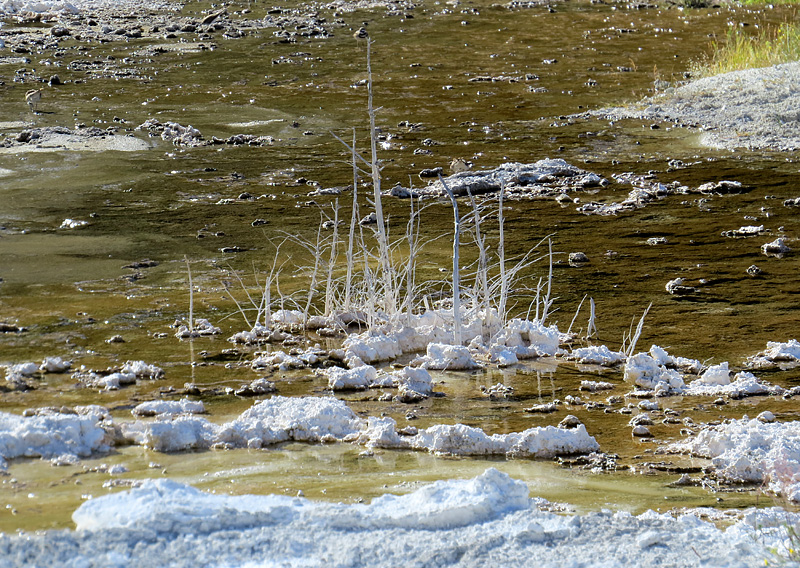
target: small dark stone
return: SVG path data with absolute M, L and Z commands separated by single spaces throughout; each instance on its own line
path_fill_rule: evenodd
M 145 259 L 123 266 L 123 268 L 134 269 L 148 268 L 158 266 L 159 263 L 156 261 L 148 259 Z
M 226 10 L 221 10 L 223 11 L 216 12 L 208 15 L 201 20 L 201 25 L 208 25 L 210 24 L 220 16 L 224 14 Z
M 430 168 L 421 170 L 419 174 L 419 178 L 431 178 L 436 177 L 443 174 L 443 167 L 437 167 L 435 168 Z

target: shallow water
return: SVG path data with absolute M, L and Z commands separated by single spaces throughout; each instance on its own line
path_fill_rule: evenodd
M 625 121 L 617 124 L 566 117 L 584 110 L 634 101 L 649 93 L 655 77 L 677 80 L 728 22 L 782 21 L 780 11 L 646 9 L 580 2 L 513 10 L 481 2 L 420 5 L 410 18 L 377 11 L 346 13 L 331 38 L 280 44 L 268 28 L 237 39 L 214 38 L 214 50 L 196 51 L 192 42 L 148 38 L 87 45 L 88 51 L 32 52 L 25 76 L 20 61 L 0 60 L 0 116 L 38 126 L 117 126 L 152 145 L 148 150 L 0 153 L 0 320 L 23 325 L 28 331 L 0 336 L 0 362 L 20 362 L 58 355 L 95 369 L 138 358 L 165 368 L 166 379 L 107 393 L 78 388 L 68 375 L 50 375 L 34 392 L 0 392 L 0 409 L 13 412 L 44 405 L 102 404 L 122 419 L 136 402 L 159 396 L 158 390 L 191 382 L 232 387 L 256 377 L 246 364 L 253 349 L 219 358 L 227 336 L 246 327 L 222 288 L 229 269 L 241 270 L 247 283 L 254 269 L 267 270 L 273 253 L 268 241 L 287 233 L 315 239 L 321 206 L 329 207 L 334 198 L 306 196 L 313 188 L 300 177 L 330 188 L 353 181 L 348 152 L 329 132 L 350 139 L 353 126 L 366 153 L 366 93 L 365 48 L 349 36 L 366 21 L 371 35 L 378 121 L 392 147 L 381 151 L 385 187 L 407 182 L 423 168 L 445 165 L 458 156 L 474 162 L 474 170 L 556 156 L 601 175 L 630 171 L 692 186 L 723 179 L 741 180 L 748 191 L 732 196 L 674 196 L 613 218 L 583 215 L 552 200 L 510 202 L 506 213 L 507 253 L 521 256 L 548 234 L 558 252 L 584 251 L 592 262 L 578 269 L 556 255 L 553 287 L 558 311 L 551 319 L 565 330 L 585 294 L 597 301 L 598 342 L 617 348 L 630 325 L 652 303 L 639 345 L 659 344 L 673 354 L 739 366 L 768 342 L 795 338 L 797 282 L 793 258 L 766 258 L 758 248 L 777 236 L 796 237 L 798 217 L 781 202 L 797 195 L 798 170 L 793 155 L 717 151 L 699 147 L 697 131 Z M 132 479 L 151 475 L 150 460 L 166 466 L 169 475 L 218 491 L 233 479 L 234 493 L 303 490 L 308 497 L 353 500 L 399 489 L 393 479 L 412 481 L 471 475 L 487 466 L 486 460 L 437 458 L 421 454 L 379 452 L 368 460 L 356 457 L 360 448 L 292 446 L 278 450 L 159 455 L 133 447 L 85 463 L 126 463 Z M 521 409 L 575 392 L 581 379 L 619 380 L 619 373 L 544 362 L 509 370 L 436 376 L 447 396 L 412 406 L 379 402 L 374 392 L 344 396 L 359 413 L 393 415 L 401 426 L 412 409 L 418 426 L 459 421 L 499 433 L 559 422 L 565 412 L 535 417 Z M 523 460 L 498 463 L 500 467 L 530 482 L 533 493 L 586 508 L 609 506 L 631 510 L 714 503 L 717 496 L 700 489 L 664 489 L 676 475 L 590 474 Z M 86 494 L 101 495 L 103 474 L 79 474 L 85 486 L 73 486 L 79 468 L 54 468 L 39 462 L 17 461 L 8 470 L 18 483 L 30 483 L 7 500 L 20 515 L 3 517 L 0 530 L 69 526 L 68 514 Z M 273 146 L 180 148 L 131 129 L 149 118 L 192 124 L 208 138 L 242 133 L 275 136 Z M 631 442 L 627 417 L 573 409 L 607 452 L 620 454 L 621 463 L 642 464 L 656 444 Z M 702 422 L 772 409 L 781 420 L 798 418 L 792 401 L 745 400 L 711 411 L 696 407 L 711 402 L 685 399 L 664 402 Z M 188 315 L 188 288 L 184 256 L 191 261 L 195 287 L 195 314 L 223 328 L 222 336 L 187 343 L 173 338 L 169 324 Z M 419 266 L 423 278 L 445 278 L 452 259 L 447 236 L 428 245 Z M 325 393 L 324 384 L 307 371 L 274 375 L 281 395 Z M 423 212 L 422 237 L 448 235 L 453 222 L 449 204 L 435 203 Z M 204 401 L 214 421 L 240 414 L 252 402 L 221 395 Z M 37 116 L 23 102 L 24 91 L 56 72 L 65 85 L 47 88 Z M 679 276 L 704 283 L 699 294 L 687 299 L 668 295 L 663 285 Z M 393 235 L 403 231 L 410 203 L 392 199 L 384 202 Z M 501 381 L 517 389 L 511 400 L 489 401 L 477 389 Z M 764 223 L 770 234 L 733 240 L 721 231 Z M 576 194 L 582 200 L 623 200 L 629 187 L 612 186 L 595 194 Z M 784 387 L 799 384 L 797 370 L 765 376 Z M 659 441 L 681 437 L 678 425 L 652 428 Z M 519 76 L 519 82 L 469 82 L 470 77 Z M 302 287 L 303 275 L 284 274 L 284 291 Z M 540 261 L 523 284 L 533 286 L 548 270 Z M 298 265 L 314 262 L 296 247 L 284 249 Z M 161 264 L 136 271 L 122 267 L 147 257 Z M 36 507 L 44 498 L 63 503 L 49 516 Z M 86 220 L 89 226 L 72 230 L 58 228 L 66 218 Z M 744 272 L 752 263 L 762 267 L 765 276 L 753 279 Z M 252 13 L 233 17 L 261 18 L 267 6 L 252 5 Z M 207 3 L 189 3 L 183 13 L 207 11 Z M 341 195 L 342 218 L 349 219 L 348 192 Z M 517 309 L 524 315 L 532 299 L 522 294 Z M 735 496 L 736 504 L 756 502 L 759 495 Z M 190 49 L 153 52 L 156 43 Z M 665 236 L 668 243 L 649 247 L 647 238 Z M 255 200 L 218 203 L 251 192 Z M 9 121 L 1 132 L 14 135 L 21 127 Z M 667 163 L 674 158 L 690 165 L 673 171 Z M 247 250 L 234 254 L 219 251 L 233 245 Z M 105 343 L 113 335 L 122 335 L 126 343 Z M 422 124 L 417 130 L 398 125 L 403 121 Z M 586 327 L 585 310 L 574 325 Z

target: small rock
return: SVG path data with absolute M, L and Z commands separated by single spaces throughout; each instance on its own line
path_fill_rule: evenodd
M 629 425 L 634 426 L 646 426 L 653 425 L 654 423 L 650 416 L 647 414 L 638 414 L 629 421 Z
M 259 378 L 248 384 L 242 386 L 234 392 L 234 395 L 244 397 L 257 396 L 276 392 L 276 388 L 275 383 L 270 381 L 265 378 Z
M 639 409 L 650 411 L 659 410 L 659 405 L 657 401 L 649 400 L 643 400 L 637 405 Z
M 686 295 L 695 293 L 697 290 L 696 288 L 684 285 L 685 280 L 682 278 L 677 278 L 668 282 L 665 286 L 667 292 L 673 295 Z
M 576 428 L 583 423 L 576 416 L 572 415 L 567 415 L 560 423 L 559 421 L 558 427 L 564 429 L 571 429 Z
M 124 266 L 121 268 L 135 269 L 137 270 L 143 268 L 148 268 L 158 266 L 159 262 L 149 259 L 144 259 Z
M 650 431 L 646 426 L 642 425 L 635 425 L 632 430 L 632 436 L 637 437 L 644 438 L 653 436 Z
M 437 167 L 435 168 L 424 169 L 419 172 L 419 177 L 422 179 L 429 178 L 433 178 L 443 174 L 443 167 Z
M 377 217 L 375 212 L 374 211 L 369 214 L 360 220 L 360 224 L 363 225 L 377 224 Z
M 763 423 L 772 423 L 776 421 L 775 415 L 770 411 L 763 411 L 757 416 L 757 420 Z
M 717 182 L 712 182 L 704 184 L 698 187 L 698 192 L 706 194 L 715 194 L 722 195 L 736 193 L 740 193 L 743 191 L 744 187 L 741 182 L 735 181 L 724 180 Z
M 209 25 L 220 16 L 226 13 L 226 9 L 220 10 L 222 11 L 215 12 L 204 17 L 201 21 L 201 25 Z
M 524 409 L 525 412 L 534 413 L 551 413 L 555 412 L 559 409 L 556 404 L 551 402 L 551 403 L 536 405 Z
M 763 253 L 768 256 L 775 256 L 779 258 L 787 253 L 792 250 L 785 243 L 783 238 L 781 236 L 775 240 L 769 243 L 762 245 L 761 249 Z
M 569 254 L 569 263 L 572 267 L 590 262 L 588 256 L 583 252 L 574 252 Z
M 468 171 L 471 169 L 472 165 L 461 158 L 456 158 L 451 161 L 449 165 L 452 174 L 456 174 Z
M 689 486 L 694 484 L 689 474 L 683 473 L 679 479 L 669 484 L 669 486 L 676 487 Z

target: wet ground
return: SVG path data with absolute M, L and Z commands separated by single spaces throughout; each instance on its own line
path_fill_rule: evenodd
M 351 37 L 364 24 L 370 33 L 378 124 L 383 132 L 384 186 L 422 184 L 417 173 L 463 157 L 477 169 L 557 157 L 604 176 L 629 171 L 692 187 L 721 180 L 740 180 L 745 190 L 731 195 L 675 195 L 614 217 L 586 216 L 575 209 L 586 201 L 622 201 L 631 187 L 617 184 L 572 195 L 581 202 L 562 204 L 553 199 L 512 201 L 506 214 L 507 253 L 519 256 L 550 234 L 557 254 L 553 281 L 559 327 L 565 330 L 586 294 L 597 302 L 597 342 L 617 348 L 630 325 L 652 303 L 639 345 L 659 344 L 674 354 L 737 367 L 771 341 L 785 341 L 797 335 L 795 259 L 765 257 L 759 246 L 783 235 L 790 247 L 798 232 L 795 210 L 782 203 L 800 195 L 794 154 L 719 152 L 699 147 L 697 130 L 632 121 L 610 124 L 571 116 L 588 110 L 635 100 L 652 92 L 654 81 L 682 81 L 690 60 L 707 52 L 711 34 L 723 34 L 730 23 L 756 25 L 785 18 L 780 10 L 687 9 L 579 2 L 526 7 L 473 2 L 359 11 L 282 8 L 256 3 L 229 5 L 218 30 L 198 22 L 218 7 L 196 2 L 167 15 L 139 13 L 137 20 L 93 14 L 59 22 L 6 20 L 0 31 L 7 47 L 0 54 L 0 131 L 8 141 L 0 153 L 0 320 L 25 329 L 0 335 L 0 362 L 15 363 L 57 355 L 94 369 L 139 359 L 164 367 L 166 378 L 105 393 L 78 387 L 70 375 L 50 375 L 33 390 L 0 392 L 0 410 L 14 412 L 45 405 L 102 404 L 122 419 L 134 404 L 191 381 L 204 386 L 237 386 L 258 376 L 247 365 L 254 349 L 233 347 L 224 338 L 246 327 L 224 290 L 226 280 L 241 300 L 233 269 L 249 284 L 254 271 L 270 270 L 274 242 L 287 233 L 315 240 L 321 209 L 329 216 L 334 197 L 307 193 L 353 183 L 348 152 L 330 133 L 349 139 L 355 126 L 362 151 L 367 153 L 365 44 Z M 308 497 L 355 501 L 424 480 L 472 475 L 489 462 L 388 451 L 359 459 L 359 448 L 292 446 L 276 450 L 163 455 L 132 447 L 76 467 L 52 468 L 44 462 L 14 461 L 2 481 L 8 513 L 0 513 L 0 530 L 69 526 L 69 514 L 85 496 L 102 494 L 109 474 L 83 470 L 100 464 L 125 463 L 132 479 L 163 473 L 209 488 L 240 493 L 303 490 Z M 675 467 L 701 468 L 704 463 L 653 454 L 658 443 L 631 441 L 628 416 L 578 408 L 571 410 L 626 471 L 599 474 L 519 459 L 498 466 L 529 482 L 535 494 L 587 508 L 609 506 L 634 510 L 689 505 L 736 506 L 765 499 L 756 492 L 720 495 L 703 488 L 664 488 L 679 476 Z M 620 372 L 543 361 L 500 371 L 436 375 L 446 396 L 413 406 L 379 402 L 374 391 L 345 396 L 360 413 L 389 415 L 419 426 L 458 421 L 499 433 L 559 422 L 566 412 L 542 416 L 522 412 L 532 404 L 576 394 L 580 379 L 620 381 Z M 64 126 L 76 132 L 95 127 L 145 142 L 149 148 L 35 150 L 36 142 L 15 142 L 22 130 Z M 798 418 L 795 403 L 769 398 L 745 399 L 717 408 L 708 400 L 686 399 L 661 401 L 699 423 L 772 409 L 781 421 Z M 273 138 L 271 144 L 254 146 L 223 143 L 192 147 L 174 145 L 135 129 L 149 119 L 195 126 L 207 141 L 242 134 Z M 196 313 L 224 329 L 219 337 L 180 342 L 169 325 L 189 314 L 185 256 L 192 263 Z M 442 237 L 426 247 L 419 265 L 422 278 L 445 279 L 451 262 L 449 241 Z M 325 394 L 325 382 L 308 372 L 274 373 L 280 395 Z M 434 202 L 422 213 L 422 236 L 433 239 L 451 231 L 452 214 L 447 203 Z M 213 420 L 223 421 L 248 408 L 252 401 L 222 394 L 204 400 Z M 403 232 L 410 202 L 393 198 L 384 202 L 393 235 Z M 516 389 L 510 400 L 488 400 L 478 389 L 501 381 Z M 699 292 L 682 298 L 666 293 L 666 282 L 685 277 Z M 729 238 L 721 232 L 762 223 L 769 232 L 757 237 Z M 682 438 L 679 424 L 653 426 L 657 442 Z M 787 387 L 799 384 L 797 371 L 763 374 L 764 379 Z M 314 263 L 299 247 L 282 247 L 294 268 Z M 303 276 L 287 268 L 281 280 L 285 294 L 303 286 Z M 579 268 L 568 265 L 565 253 L 583 251 L 591 261 Z M 26 90 L 44 89 L 34 115 L 24 101 Z M 532 266 L 529 286 L 548 273 L 546 261 Z M 343 191 L 341 217 L 349 220 L 350 191 Z M 516 309 L 526 314 L 531 298 L 520 293 Z M 66 218 L 88 222 L 83 227 L 61 228 Z M 764 273 L 754 278 L 745 271 L 755 263 Z M 623 384 L 595 399 L 629 391 Z M 585 328 L 588 314 L 583 311 L 574 328 Z M 146 258 L 158 264 L 125 268 Z M 488 221 L 489 239 L 498 234 Z

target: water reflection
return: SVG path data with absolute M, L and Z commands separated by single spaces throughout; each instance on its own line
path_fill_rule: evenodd
M 273 252 L 268 240 L 285 232 L 310 239 L 317 233 L 318 211 L 336 198 L 307 195 L 316 188 L 352 184 L 349 156 L 329 133 L 357 128 L 360 146 L 365 146 L 364 56 L 347 33 L 285 45 L 264 29 L 237 40 L 219 40 L 215 51 L 158 50 L 163 40 L 89 45 L 89 54 L 65 49 L 61 72 L 68 83 L 43 99 L 53 113 L 27 118 L 37 126 L 73 126 L 77 120 L 103 128 L 123 123 L 132 129 L 152 117 L 196 126 L 209 138 L 242 133 L 276 137 L 273 147 L 175 147 L 131 130 L 153 148 L 131 152 L 0 153 L 0 307 L 3 319 L 28 327 L 28 332 L 0 336 L 2 362 L 22 362 L 56 354 L 98 370 L 141 358 L 165 367 L 166 379 L 111 392 L 81 389 L 69 376 L 50 376 L 32 392 L 2 392 L 2 410 L 15 412 L 46 405 L 102 404 L 118 419 L 130 419 L 130 406 L 191 384 L 235 387 L 256 377 L 248 364 L 257 348 L 233 347 L 224 338 L 245 327 L 224 291 L 223 281 L 233 270 L 248 274 L 267 270 Z M 520 257 L 550 233 L 558 252 L 553 285 L 558 310 L 550 320 L 564 328 L 585 295 L 595 300 L 599 335 L 592 341 L 618 348 L 631 320 L 652 302 L 640 346 L 658 343 L 678 355 L 737 365 L 769 340 L 787 340 L 797 332 L 792 295 L 797 286 L 793 263 L 762 257 L 754 240 L 721 237 L 751 216 L 788 235 L 797 235 L 799 219 L 780 202 L 795 195 L 799 177 L 792 157 L 714 151 L 698 147 L 695 132 L 624 121 L 615 125 L 569 116 L 584 110 L 639 99 L 658 79 L 680 80 L 689 60 L 706 51 L 709 35 L 723 32 L 730 21 L 781 21 L 786 13 L 780 6 L 762 13 L 730 7 L 717 10 L 635 9 L 619 5 L 569 3 L 518 11 L 478 1 L 462 7 L 421 6 L 412 20 L 367 11 L 343 15 L 348 26 L 370 20 L 381 128 L 390 146 L 382 152 L 386 188 L 456 158 L 468 158 L 479 169 L 558 156 L 605 176 L 629 170 L 691 185 L 724 179 L 740 180 L 752 189 L 739 195 L 693 198 L 674 196 L 614 218 L 588 217 L 554 200 L 515 201 L 507 205 L 508 256 Z M 109 476 L 89 469 L 103 464 L 126 464 L 128 480 L 165 475 L 214 491 L 303 493 L 312 498 L 351 500 L 412 488 L 417 482 L 474 475 L 493 465 L 529 482 L 535 494 L 589 508 L 608 506 L 638 510 L 667 503 L 713 504 L 715 498 L 701 489 L 667 489 L 670 475 L 590 474 L 540 462 L 442 458 L 414 452 L 382 452 L 360 457 L 363 447 L 295 445 L 259 452 L 241 450 L 167 455 L 130 447 L 65 470 L 37 461 L 16 461 L 2 482 L 17 517 L 3 517 L 0 530 L 68 526 L 68 515 L 83 498 L 104 494 Z M 621 464 L 638 463 L 652 454 L 655 445 L 631 441 L 626 416 L 565 405 L 554 415 L 524 413 L 523 408 L 577 394 L 581 379 L 620 380 L 619 372 L 540 359 L 502 370 L 435 374 L 436 388 L 447 396 L 410 405 L 382 402 L 373 392 L 342 394 L 361 415 L 391 415 L 401 426 L 461 422 L 498 434 L 557 423 L 566 412 L 577 415 L 608 453 L 619 453 Z M 420 277 L 438 281 L 453 258 L 446 238 L 453 220 L 447 204 L 434 203 L 422 212 L 421 238 L 431 241 L 420 258 Z M 170 325 L 188 314 L 184 254 L 196 265 L 195 311 L 225 329 L 221 337 L 178 343 Z M 280 395 L 329 395 L 323 382 L 307 371 L 272 372 Z M 137 67 L 148 80 L 106 78 L 67 72 L 70 62 L 88 59 Z M 768 406 L 788 419 L 798 416 L 790 401 L 740 401 L 714 411 L 713 419 L 753 414 Z M 211 394 L 204 401 L 214 422 L 229 420 L 249 407 L 253 401 Z M 703 293 L 693 300 L 666 295 L 664 283 L 678 276 L 709 281 Z M 390 227 L 401 232 L 408 216 L 408 203 L 390 199 L 386 204 Z M 710 419 L 695 400 L 663 401 L 699 421 Z M 617 201 L 629 188 L 613 186 L 577 199 Z M 479 392 L 498 383 L 514 388 L 514 395 L 493 400 Z M 557 260 L 573 251 L 584 251 L 591 263 L 578 268 Z M 1 97 L 0 115 L 18 116 L 20 97 Z M 133 276 L 124 266 L 145 257 L 162 263 Z M 798 384 L 796 369 L 768 377 L 778 384 Z M 303 286 L 301 275 L 287 273 L 282 285 L 288 293 Z M 525 276 L 532 288 L 549 269 L 540 263 Z M 679 437 L 679 427 L 654 427 L 661 441 Z M 90 220 L 85 228 L 60 229 L 67 217 Z M 21 62 L 0 61 L 2 75 L 13 77 Z M 767 276 L 749 278 L 746 268 L 757 260 Z M 44 68 L 48 53 L 32 53 L 30 67 Z M 0 128 L 8 136 L 20 130 L 20 122 L 2 122 Z M 668 246 L 646 245 L 652 236 L 666 237 Z M 520 297 L 519 313 L 526 313 L 532 298 Z M 752 498 L 735 494 L 728 502 L 734 505 Z M 303 259 L 298 246 L 286 254 Z M 602 403 L 606 394 L 583 397 Z M 254 17 L 268 8 L 253 4 Z M 125 343 L 105 343 L 120 334 Z M 236 199 L 246 191 L 255 199 Z

